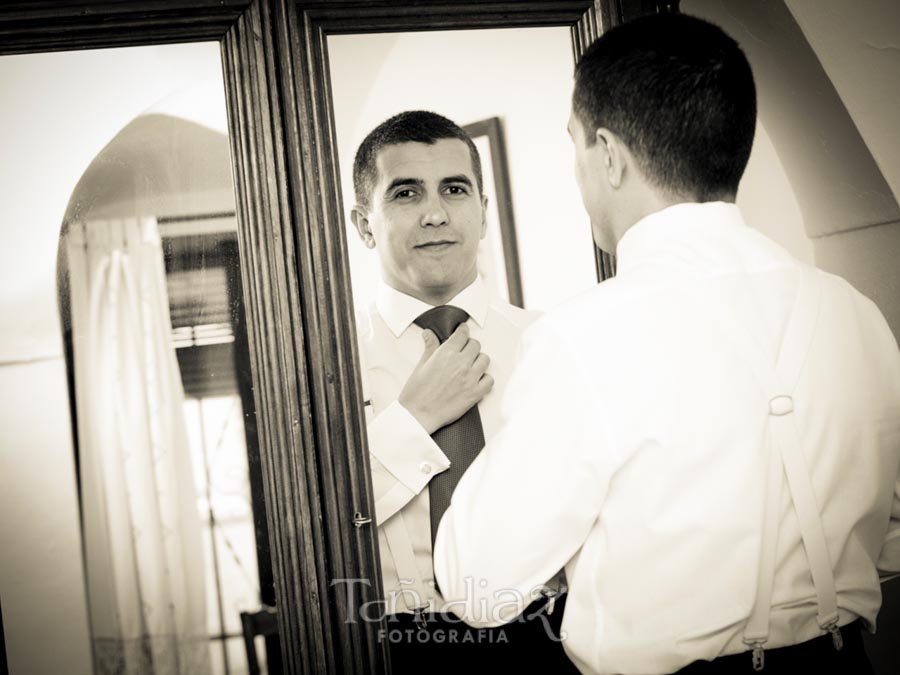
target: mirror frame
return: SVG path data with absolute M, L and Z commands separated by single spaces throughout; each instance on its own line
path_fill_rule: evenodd
M 21 0 L 0 5 L 0 55 L 216 40 L 221 46 L 228 111 L 240 253 L 266 506 L 283 660 L 288 673 L 381 673 L 389 669 L 385 645 L 376 641 L 380 623 L 358 621 L 361 606 L 382 596 L 371 487 L 334 132 L 326 35 L 336 33 L 550 26 L 570 26 L 576 61 L 593 39 L 614 24 L 657 9 L 651 0 L 483 0 L 478 2 L 347 0 L 309 2 L 282 0 L 101 0 Z M 613 260 L 597 251 L 598 279 L 614 274 Z M 370 584 L 349 595 L 340 579 L 369 579 Z
M 570 28 L 575 61 L 595 38 L 614 24 L 657 8 L 646 8 L 647 1 L 593 0 L 448 2 L 436 0 L 402 4 L 388 1 L 333 0 L 312 2 L 298 1 L 287 8 L 288 42 L 295 50 L 294 71 L 284 73 L 284 88 L 297 93 L 297 114 L 290 116 L 289 137 L 298 140 L 286 148 L 288 159 L 308 180 L 291 186 L 294 203 L 306 205 L 310 227 L 304 234 L 309 237 L 307 251 L 318 254 L 318 259 L 305 259 L 301 265 L 302 282 L 320 288 L 318 322 L 307 334 L 318 338 L 315 350 L 323 361 L 312 366 L 324 372 L 326 381 L 332 386 L 323 391 L 326 405 L 319 409 L 333 412 L 320 420 L 323 438 L 331 438 L 331 447 L 346 447 L 346 457 L 332 459 L 327 476 L 348 487 L 344 492 L 323 493 L 324 507 L 338 517 L 341 551 L 348 556 L 333 572 L 336 578 L 362 578 L 372 580 L 365 601 L 382 599 L 380 568 L 374 525 L 368 522 L 366 540 L 361 541 L 347 525 L 351 514 L 358 514 L 367 520 L 375 516 L 369 481 L 369 463 L 359 378 L 357 344 L 347 256 L 346 226 L 339 174 L 328 53 L 327 36 L 333 34 L 491 28 L 565 26 Z M 357 672 L 386 672 L 386 644 L 377 642 L 377 630 L 385 628 L 384 622 L 363 625 L 366 641 L 354 655 L 348 647 L 344 655 L 346 669 L 352 664 Z M 598 280 L 614 275 L 614 259 L 595 248 Z M 335 598 L 340 613 L 352 622 L 357 605 Z

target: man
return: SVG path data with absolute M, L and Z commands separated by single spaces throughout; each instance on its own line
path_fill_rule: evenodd
M 684 15 L 658 15 L 613 28 L 589 48 L 576 70 L 570 131 L 575 147 L 576 176 L 598 245 L 617 254 L 618 275 L 535 322 L 523 336 L 522 357 L 504 397 L 504 425 L 460 482 L 439 529 L 435 552 L 436 576 L 447 598 L 472 625 L 497 626 L 516 612 L 544 577 L 564 563 L 570 592 L 562 627 L 567 653 L 584 673 L 725 673 L 872 672 L 861 645 L 860 623 L 873 630 L 880 603 L 879 579 L 900 572 L 900 357 L 895 339 L 876 306 L 841 279 L 806 266 L 744 223 L 733 201 L 751 149 L 757 111 L 751 69 L 737 44 L 715 26 Z
M 412 111 L 393 116 L 370 133 L 358 148 L 353 171 L 356 202 L 351 217 L 364 244 L 378 253 L 382 278 L 375 301 L 358 318 L 371 459 L 388 628 L 382 638 L 389 642 L 394 673 L 419 672 L 438 662 L 445 667 L 477 667 L 485 649 L 504 659 L 559 668 L 571 667 L 551 627 L 558 628 L 560 612 L 552 617 L 552 599 L 539 598 L 514 625 L 489 632 L 470 629 L 452 614 L 442 615 L 443 601 L 433 579 L 432 538 L 457 480 L 499 424 L 499 395 L 505 389 L 519 335 L 534 314 L 490 297 L 477 272 L 477 250 L 486 228 L 480 157 L 470 137 L 452 121 L 431 112 Z

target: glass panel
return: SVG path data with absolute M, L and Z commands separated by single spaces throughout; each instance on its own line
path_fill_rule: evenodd
M 597 283 L 591 228 L 575 180 L 573 147 L 567 132 L 573 65 L 570 30 L 547 28 L 341 35 L 327 37 L 343 207 L 347 222 L 349 264 L 360 339 L 367 421 L 377 420 L 398 397 L 423 352 L 423 342 L 411 320 L 432 305 L 446 304 L 463 290 L 474 289 L 462 306 L 471 313 L 491 303 L 485 313 L 469 322 L 471 332 L 489 358 L 495 388 L 479 402 L 480 420 L 488 442 L 500 423 L 499 403 L 512 368 L 519 333 L 533 317 L 509 305 L 544 310 Z M 407 419 L 392 427 L 389 412 L 377 435 L 370 432 L 375 499 L 401 513 L 408 540 L 400 534 L 389 542 L 385 528 L 379 530 L 382 578 L 388 607 L 404 612 L 428 604 L 433 611 L 442 605 L 431 574 L 431 485 L 401 504 L 394 475 L 442 475 L 433 468 L 435 449 L 411 442 Z M 433 120 L 433 130 L 424 132 L 421 118 L 389 131 L 393 139 L 374 149 L 371 163 L 361 162 L 360 195 L 354 187 L 354 160 L 363 141 L 383 121 L 405 111 L 434 111 L 461 126 L 480 155 L 480 170 L 465 137 L 452 137 Z M 404 555 L 394 555 L 400 545 L 407 548 Z
M 62 482 L 77 485 L 77 493 L 45 490 L 26 465 L 21 472 L 39 496 L 30 527 L 56 540 L 82 542 L 85 555 L 67 555 L 87 584 L 64 598 L 40 586 L 56 574 L 49 560 L 33 559 L 31 600 L 38 605 L 86 608 L 87 616 L 61 615 L 50 633 L 72 642 L 84 641 L 80 630 L 90 624 L 94 673 L 139 668 L 144 672 L 223 672 L 214 655 L 223 650 L 221 612 L 228 634 L 241 636 L 239 609 L 259 609 L 262 589 L 271 590 L 271 569 L 257 564 L 257 547 L 266 552 L 266 532 L 254 530 L 254 512 L 263 513 L 260 477 L 248 475 L 248 453 L 258 453 L 257 440 L 246 435 L 242 416 L 253 414 L 238 254 L 232 172 L 219 44 L 207 43 L 0 57 L 0 87 L 18 102 L 1 113 L 0 144 L 4 149 L 0 221 L 9 224 L 2 262 L 18 281 L 2 298 L 3 319 L 20 330 L 4 332 L 0 350 L 4 359 L 67 359 L 60 378 L 42 386 L 70 388 L 72 409 L 47 409 L 46 424 L 63 427 L 72 419 L 73 453 L 69 463 L 59 461 L 58 446 L 30 448 L 28 463 L 54 467 Z M 79 514 L 71 522 L 63 532 L 57 513 Z M 27 611 L 13 605 L 3 608 L 18 617 Z M 72 669 L 90 671 L 90 662 Z M 46 532 L 46 521 L 59 530 Z

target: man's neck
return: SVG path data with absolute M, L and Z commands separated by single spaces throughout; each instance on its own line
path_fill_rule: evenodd
M 695 195 L 689 194 L 680 194 L 658 189 L 651 185 L 644 184 L 625 200 L 625 205 L 619 212 L 615 228 L 616 240 L 617 244 L 628 230 L 635 224 L 652 214 L 677 204 L 694 203 L 701 203 L 711 201 L 735 202 L 735 194 L 725 194 L 715 198 L 699 198 Z
M 386 281 L 387 285 L 399 292 L 410 296 L 422 302 L 435 307 L 447 304 L 451 300 L 475 282 L 477 274 L 465 283 L 448 288 L 424 288 L 412 289 L 398 288 L 394 285 Z

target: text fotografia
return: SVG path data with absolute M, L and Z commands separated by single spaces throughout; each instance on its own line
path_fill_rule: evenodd
M 460 629 L 436 629 L 429 631 L 409 628 L 405 629 L 379 629 L 377 636 L 378 642 L 387 641 L 394 644 L 401 643 L 412 643 L 416 642 L 421 644 L 432 643 L 463 644 L 467 643 L 476 644 L 500 644 L 509 642 L 504 630 L 474 629 L 464 627 Z
M 378 622 L 389 619 L 393 615 L 408 612 L 418 614 L 431 612 L 439 614 L 446 623 L 460 623 L 461 629 L 455 639 L 462 641 L 465 627 L 464 622 L 476 627 L 500 626 L 504 624 L 531 621 L 541 621 L 545 625 L 548 635 L 554 639 L 565 639 L 565 633 L 558 638 L 552 635 L 548 618 L 553 610 L 554 600 L 559 591 L 542 585 L 526 593 L 513 589 L 496 590 L 491 593 L 491 603 L 484 595 L 484 591 L 476 592 L 476 584 L 470 577 L 465 580 L 465 593 L 463 598 L 449 600 L 439 607 L 430 597 L 422 597 L 413 586 L 412 581 L 400 580 L 401 590 L 389 592 L 387 597 L 360 602 L 359 594 L 372 585 L 370 579 L 358 578 L 333 579 L 331 586 L 343 586 L 346 592 L 346 607 L 358 607 L 357 616 L 350 612 L 345 623 L 368 622 Z M 483 590 L 488 584 L 482 580 L 478 585 Z M 440 639 L 450 642 L 452 636 L 446 635 Z M 391 638 L 389 626 L 386 637 Z M 546 602 L 535 602 L 543 598 Z M 406 639 L 398 635 L 398 640 Z

